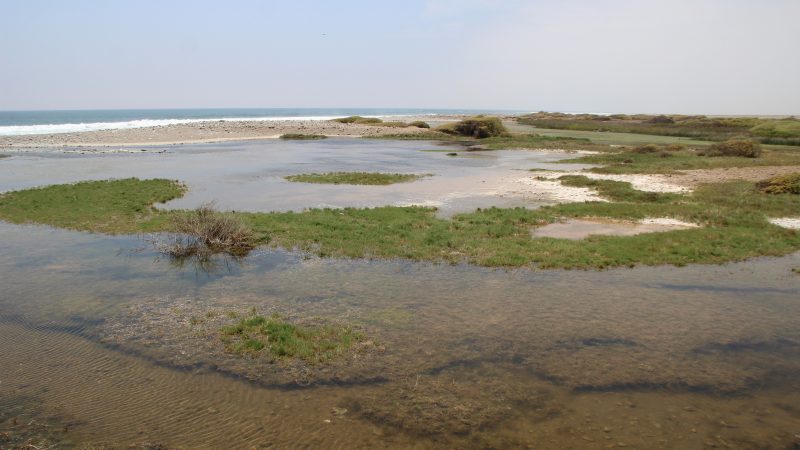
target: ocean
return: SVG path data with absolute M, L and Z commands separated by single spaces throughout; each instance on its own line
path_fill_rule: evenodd
M 217 108 L 213 109 L 156 109 L 78 110 L 18 111 L 0 111 L 0 136 L 26 135 L 136 128 L 214 120 L 323 120 L 352 115 L 386 117 L 416 115 L 502 113 L 517 113 L 521 111 L 434 109 L 343 108 Z

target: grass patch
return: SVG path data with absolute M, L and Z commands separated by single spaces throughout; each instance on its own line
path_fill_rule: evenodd
M 726 118 L 699 116 L 671 115 L 621 115 L 604 116 L 588 114 L 572 115 L 542 112 L 518 118 L 519 123 L 547 129 L 559 129 L 579 131 L 593 131 L 683 137 L 714 141 L 723 141 L 736 138 L 751 138 L 763 143 L 786 145 L 800 145 L 800 121 L 793 118 L 785 119 L 762 119 L 751 117 L 738 117 Z
M 326 184 L 370 185 L 389 185 L 397 183 L 410 182 L 432 175 L 428 174 L 419 175 L 415 174 L 388 173 L 354 172 L 330 172 L 328 173 L 316 173 L 293 175 L 285 177 L 287 181 L 295 182 Z
M 630 149 L 583 156 L 576 158 L 564 160 L 560 162 L 603 165 L 590 170 L 596 173 L 622 174 L 629 173 L 673 173 L 679 170 L 708 169 L 738 167 L 800 165 L 800 152 L 791 148 L 776 149 L 764 149 L 759 158 L 754 158 L 735 156 L 713 158 L 703 157 L 690 148 L 669 150 L 669 146 L 660 146 L 658 151 L 652 152 L 644 152 Z
M 691 194 L 652 194 L 635 190 L 627 183 L 573 176 L 560 179 L 562 183 L 593 188 L 614 202 L 573 203 L 544 207 L 536 210 L 492 208 L 459 215 L 447 220 L 436 217 L 434 208 L 398 207 L 327 209 L 313 209 L 301 212 L 235 213 L 253 233 L 254 242 L 303 251 L 326 257 L 375 258 L 396 258 L 453 263 L 463 262 L 491 267 L 586 268 L 658 264 L 721 263 L 764 255 L 778 256 L 800 250 L 800 233 L 770 224 L 766 218 L 794 216 L 800 208 L 800 196 L 792 194 L 769 194 L 758 191 L 752 182 L 735 182 L 700 186 Z M 127 197 L 136 197 L 139 209 L 149 210 L 148 200 L 165 198 L 149 194 L 156 186 L 183 192 L 181 186 L 165 180 L 118 180 L 87 183 L 82 186 L 81 203 L 92 205 L 86 216 L 73 216 L 70 221 L 54 220 L 40 210 L 36 215 L 27 215 L 28 220 L 73 228 L 76 222 L 89 231 L 120 231 L 109 224 L 109 214 L 91 214 L 93 210 L 114 210 L 118 199 L 107 192 L 127 191 Z M 626 236 L 594 236 L 582 241 L 530 237 L 531 228 L 569 218 L 592 218 L 634 220 L 650 217 L 670 217 L 704 225 L 700 228 Z M 0 217 L 7 218 L 32 209 L 32 201 L 56 204 L 54 198 L 64 199 L 63 191 L 72 192 L 75 184 L 5 194 L 0 202 Z M 153 223 L 146 220 L 134 220 L 123 227 L 130 232 L 143 231 Z M 162 229 L 169 229 L 170 218 L 186 211 L 163 212 Z
M 333 121 L 341 123 L 368 124 L 379 124 L 383 122 L 380 118 L 368 118 L 360 116 L 350 116 L 348 117 L 330 119 Z
M 171 214 L 153 208 L 153 204 L 166 202 L 182 196 L 186 190 L 185 186 L 176 181 L 162 179 L 142 180 L 134 178 L 116 180 L 91 181 L 50 186 L 0 194 L 0 219 L 14 223 L 36 223 L 74 230 L 100 232 L 113 234 L 155 231 L 169 230 Z
M 324 135 L 314 134 L 287 133 L 289 134 L 284 134 L 280 136 L 280 139 L 289 140 L 318 140 L 327 139 L 327 136 Z
M 319 324 L 308 326 L 297 325 L 284 320 L 276 315 L 265 317 L 254 313 L 250 316 L 243 318 L 236 324 L 224 327 L 220 331 L 228 350 L 242 356 L 257 356 L 265 352 L 275 358 L 295 358 L 312 362 L 326 361 L 344 353 L 355 343 L 364 340 L 364 335 L 351 327 L 341 325 Z

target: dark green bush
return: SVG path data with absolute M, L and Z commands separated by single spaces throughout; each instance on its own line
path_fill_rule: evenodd
M 490 117 L 476 116 L 456 123 L 443 125 L 436 130 L 449 134 L 476 138 L 479 139 L 498 136 L 503 136 L 509 134 L 499 118 L 495 117 Z
M 412 121 L 407 125 L 419 128 L 430 128 L 430 125 L 427 123 L 423 121 Z
M 641 145 L 633 148 L 631 151 L 635 153 L 655 153 L 659 151 L 660 149 L 657 145 L 653 144 L 648 144 L 644 145 Z

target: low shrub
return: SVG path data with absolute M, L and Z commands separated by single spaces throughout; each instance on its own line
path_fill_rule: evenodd
M 758 158 L 761 154 L 761 147 L 759 143 L 748 139 L 732 139 L 724 142 L 716 143 L 703 150 L 698 151 L 698 155 L 711 157 L 724 156 L 731 156 L 753 158 Z
M 645 123 L 656 124 L 672 124 L 676 122 L 670 117 L 663 115 L 659 115 L 651 118 L 645 121 Z
M 495 117 L 489 117 L 478 116 L 462 120 L 458 122 L 441 126 L 436 129 L 447 134 L 470 137 L 479 139 L 509 135 L 499 118 Z
M 412 121 L 407 125 L 419 128 L 430 128 L 430 126 L 427 122 L 421 121 Z
M 635 153 L 655 153 L 659 151 L 660 151 L 660 149 L 657 145 L 653 144 L 647 144 L 645 145 L 641 145 L 633 148 L 631 151 Z
M 158 245 L 159 250 L 175 258 L 186 258 L 195 256 L 202 259 L 206 258 L 215 253 L 225 253 L 235 256 L 244 256 L 255 247 L 255 240 L 254 233 L 239 218 L 216 211 L 212 204 L 205 204 L 193 211 L 173 217 L 173 230 L 176 234 L 173 241 Z
M 800 172 L 775 177 L 758 182 L 756 186 L 760 191 L 771 194 L 800 194 Z

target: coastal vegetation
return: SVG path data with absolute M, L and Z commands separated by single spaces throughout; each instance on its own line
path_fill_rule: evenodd
M 264 353 L 274 358 L 295 358 L 311 362 L 322 362 L 333 358 L 345 352 L 354 344 L 365 339 L 364 334 L 346 325 L 318 324 L 305 326 L 292 323 L 283 319 L 278 314 L 267 317 L 257 314 L 254 310 L 251 315 L 242 319 L 236 324 L 223 327 L 220 334 L 228 350 L 242 356 L 256 357 Z
M 182 259 L 191 257 L 195 257 L 202 261 L 207 261 L 213 254 L 224 253 L 234 256 L 244 256 L 255 247 L 255 238 L 252 231 L 239 217 L 229 213 L 222 213 L 215 210 L 212 204 L 205 204 L 194 210 L 181 214 L 172 214 L 172 225 L 170 229 L 173 234 L 170 239 L 158 243 L 157 248 L 164 253 L 174 258 Z
M 458 136 L 469 137 L 477 139 L 482 139 L 491 137 L 504 136 L 509 134 L 507 130 L 498 117 L 476 116 L 456 122 L 445 124 L 438 127 L 434 130 L 447 134 Z
M 800 151 L 791 147 L 763 149 L 758 158 L 742 156 L 708 157 L 703 157 L 704 152 L 687 147 L 649 145 L 640 147 L 626 148 L 603 148 L 602 146 L 588 147 L 599 151 L 600 153 L 582 156 L 561 161 L 570 163 L 595 164 L 601 166 L 589 170 L 596 173 L 620 174 L 629 173 L 673 173 L 679 170 L 706 169 L 759 166 L 775 166 L 800 165 Z
M 715 157 L 722 156 L 731 156 L 751 158 L 758 158 L 762 152 L 761 147 L 758 143 L 748 139 L 731 139 L 723 142 L 715 143 L 708 147 L 698 151 L 698 155 Z
M 293 175 L 285 177 L 287 181 L 295 182 L 326 184 L 372 185 L 389 185 L 397 183 L 410 182 L 432 175 L 428 174 L 381 173 L 363 172 L 329 172 L 327 173 L 314 173 Z
M 596 189 L 612 202 L 567 203 L 533 210 L 489 208 L 455 216 L 448 220 L 437 218 L 433 208 L 405 207 L 314 209 L 301 212 L 231 213 L 251 229 L 254 244 L 298 250 L 326 257 L 370 258 L 401 258 L 450 263 L 466 263 L 494 267 L 568 268 L 601 268 L 618 266 L 728 262 L 761 255 L 781 255 L 800 250 L 800 233 L 771 224 L 766 218 L 796 215 L 800 207 L 800 196 L 792 194 L 769 194 L 759 191 L 753 183 L 741 181 L 701 186 L 690 195 L 643 193 L 622 182 L 592 180 L 580 177 L 565 177 L 557 182 Z M 91 206 L 65 216 L 61 204 L 53 199 L 69 197 L 77 185 L 57 185 L 46 188 L 11 192 L 0 197 L 0 218 L 16 223 L 33 222 L 74 229 L 112 233 L 134 233 L 144 231 L 172 231 L 172 218 L 187 211 L 153 211 L 152 202 L 183 192 L 183 186 L 173 180 L 123 180 L 88 182 L 80 185 L 81 194 L 77 201 Z M 670 217 L 702 225 L 698 228 L 632 236 L 594 236 L 581 241 L 530 237 L 531 229 L 568 218 L 604 218 L 626 220 L 638 220 L 649 217 Z M 113 193 L 125 192 L 128 200 L 121 205 Z M 154 185 L 161 195 L 153 195 Z
M 731 139 L 750 138 L 764 144 L 800 145 L 800 121 L 794 118 L 772 119 L 749 117 L 718 117 L 675 115 L 626 115 L 620 114 L 610 115 L 580 114 L 576 115 L 541 112 L 520 117 L 519 123 L 546 129 L 557 129 L 612 132 L 684 137 L 714 141 L 723 141 Z
M 774 177 L 757 183 L 757 188 L 763 192 L 771 194 L 793 194 L 800 195 L 800 172 Z
M 292 133 L 288 133 L 280 136 L 281 139 L 288 140 L 319 140 L 326 139 L 328 136 L 317 134 L 312 134 Z
M 385 127 L 394 128 L 404 128 L 409 127 L 426 128 L 430 128 L 430 125 L 423 121 L 413 121 L 409 123 L 398 121 L 390 121 L 386 122 L 379 118 L 356 116 L 351 116 L 347 117 L 331 119 L 336 122 L 350 124 L 361 124 Z
M 0 194 L 0 219 L 14 223 L 37 223 L 75 230 L 117 234 L 167 230 L 171 217 L 168 213 L 155 209 L 153 205 L 181 197 L 186 191 L 186 186 L 176 181 L 161 179 L 141 180 L 134 178 L 103 181 L 90 181 L 35 188 L 10 193 Z

